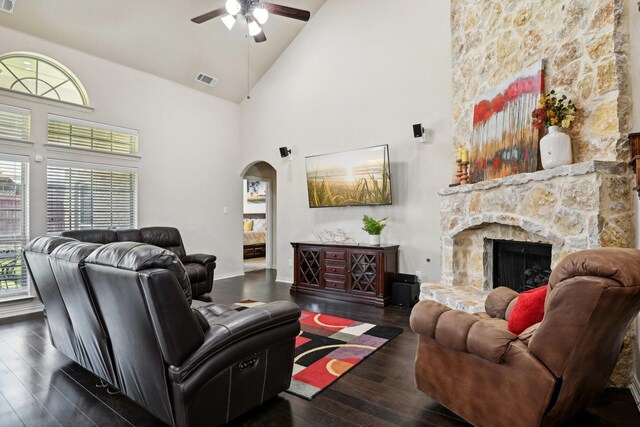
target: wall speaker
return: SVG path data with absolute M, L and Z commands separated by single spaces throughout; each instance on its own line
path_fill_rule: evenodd
M 425 130 L 421 123 L 419 123 L 413 125 L 413 134 L 415 139 L 419 142 L 426 142 L 425 135 Z
M 280 147 L 279 149 L 281 157 L 281 158 L 285 158 L 291 155 L 292 151 L 285 146 L 284 147 Z

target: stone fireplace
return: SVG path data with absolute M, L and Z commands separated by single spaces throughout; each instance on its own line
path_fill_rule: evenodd
M 451 307 L 471 312 L 484 311 L 484 300 L 492 285 L 493 241 L 510 241 L 551 244 L 551 269 L 566 255 L 582 249 L 612 246 L 633 247 L 635 240 L 630 173 L 625 165 L 629 158 L 629 144 L 625 135 L 630 131 L 629 38 L 627 20 L 628 9 L 625 0 L 606 0 L 587 2 L 573 0 L 539 1 L 498 2 L 486 0 L 451 0 L 452 93 L 453 148 L 471 148 L 473 107 L 478 97 L 541 58 L 545 61 L 545 87 L 568 95 L 578 107 L 579 113 L 569 132 L 572 142 L 574 165 L 441 190 L 439 194 L 441 211 L 442 275 L 438 283 L 422 284 L 421 299 L 435 299 Z M 625 340 L 625 348 L 610 382 L 616 385 L 628 385 L 630 376 L 632 331 Z
M 444 189 L 439 192 L 441 217 L 442 255 L 442 274 L 440 282 L 422 284 L 421 299 L 434 299 L 453 307 L 471 312 L 483 311 L 486 294 L 493 288 L 493 242 L 497 240 L 551 244 L 551 269 L 566 255 L 583 249 L 612 246 L 619 247 L 632 247 L 634 240 L 633 217 L 633 203 L 629 173 L 624 163 L 609 161 L 591 161 L 528 174 L 522 174 L 494 180 Z

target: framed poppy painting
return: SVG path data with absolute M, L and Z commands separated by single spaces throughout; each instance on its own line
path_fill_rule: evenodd
M 474 105 L 472 144 L 470 156 L 470 179 L 472 183 L 498 178 L 520 173 L 535 172 L 537 168 L 539 132 L 533 125 L 532 113 L 544 91 L 544 80 L 543 61 L 539 61 L 492 90 L 478 97 Z

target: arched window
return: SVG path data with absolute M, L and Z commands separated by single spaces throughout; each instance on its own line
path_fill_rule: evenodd
M 48 57 L 34 53 L 26 52 L 13 52 L 0 55 L 0 88 L 41 97 L 80 105 L 89 106 L 89 100 L 85 89 L 76 76 L 66 67 L 60 63 Z

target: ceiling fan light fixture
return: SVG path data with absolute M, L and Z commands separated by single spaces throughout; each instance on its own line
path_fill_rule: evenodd
M 250 36 L 255 36 L 261 33 L 262 29 L 259 24 L 255 21 L 252 21 L 248 23 L 248 31 Z
M 235 17 L 231 15 L 227 15 L 221 18 L 221 19 L 224 24 L 228 29 L 228 30 L 232 30 L 236 22 L 236 17 Z
M 269 17 L 269 13 L 268 13 L 267 9 L 261 5 L 253 9 L 253 14 L 254 18 L 258 21 L 259 24 L 263 24 L 266 23 Z
M 226 10 L 229 14 L 230 15 L 234 16 L 236 15 L 241 11 L 242 7 L 239 1 L 237 0 L 227 0 L 225 6 Z

